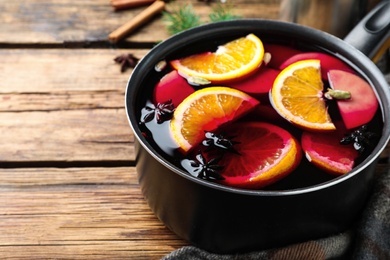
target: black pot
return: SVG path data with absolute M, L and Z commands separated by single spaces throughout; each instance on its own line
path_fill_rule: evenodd
M 390 94 L 389 87 L 383 75 L 368 57 L 346 42 L 326 33 L 294 24 L 276 21 L 253 19 L 246 19 L 204 25 L 176 35 L 159 44 L 148 53 L 137 66 L 129 79 L 126 95 L 126 107 L 130 124 L 136 138 L 136 165 L 140 186 L 147 201 L 154 213 L 165 225 L 182 238 L 201 248 L 212 252 L 227 253 L 264 249 L 331 235 L 345 230 L 351 226 L 362 211 L 369 193 L 378 157 L 387 145 L 390 135 Z M 301 45 L 331 53 L 348 63 L 372 85 L 379 100 L 381 113 L 379 120 L 383 125 L 380 140 L 370 155 L 348 174 L 316 184 L 288 189 L 266 190 L 246 190 L 228 187 L 194 177 L 172 164 L 155 148 L 145 139 L 139 126 L 140 110 L 154 85 L 162 75 L 153 68 L 159 61 L 172 59 L 201 51 L 239 37 L 244 36 L 250 33 L 256 34 L 265 42 L 283 42 Z M 356 39 L 351 34 L 349 39 Z

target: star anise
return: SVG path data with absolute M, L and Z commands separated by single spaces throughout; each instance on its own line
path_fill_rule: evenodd
M 375 140 L 379 136 L 375 133 L 371 132 L 368 131 L 368 125 L 364 125 L 359 128 L 351 133 L 347 136 L 341 139 L 340 143 L 343 144 L 349 144 L 353 143 L 354 148 L 361 154 L 365 152 L 367 148 L 372 147 Z
M 129 68 L 134 68 L 137 64 L 139 60 L 139 59 L 134 56 L 134 55 L 130 53 L 128 54 L 123 54 L 116 57 L 114 59 L 115 62 L 121 65 L 121 72 L 123 72 L 127 70 Z
M 223 166 L 219 165 L 218 162 L 219 162 L 221 158 L 213 158 L 208 161 L 206 161 L 206 159 L 200 151 L 195 157 L 195 160 L 190 160 L 191 171 L 190 172 L 193 176 L 207 180 L 223 180 L 224 178 L 220 173 L 220 172 L 223 168 Z
M 220 135 L 210 132 L 205 132 L 205 135 L 206 139 L 202 141 L 202 144 L 207 147 L 213 147 L 218 149 L 232 152 L 237 154 L 241 154 L 234 148 L 234 145 L 240 143 L 231 139 L 235 138 L 233 137 L 225 137 L 223 133 L 219 134 Z
M 146 107 L 142 109 L 141 114 L 141 123 L 146 123 L 152 121 L 155 117 L 158 124 L 164 123 L 163 122 L 171 119 L 175 108 L 172 102 L 172 100 L 168 100 L 168 101 L 161 103 L 157 103 L 157 105 L 150 103 L 145 106 Z

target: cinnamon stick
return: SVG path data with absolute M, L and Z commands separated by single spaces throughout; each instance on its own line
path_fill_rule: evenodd
M 109 34 L 108 38 L 109 38 L 110 42 L 116 43 L 117 42 L 134 30 L 146 22 L 154 16 L 154 15 L 159 13 L 164 10 L 165 6 L 165 2 L 161 0 L 157 0 L 143 11 L 131 20 L 118 28 Z
M 111 5 L 114 9 L 116 11 L 128 9 L 142 6 L 149 5 L 156 1 L 157 0 L 111 0 Z

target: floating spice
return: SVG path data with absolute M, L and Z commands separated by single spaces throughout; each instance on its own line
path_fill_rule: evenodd
M 140 122 L 143 124 L 152 121 L 155 117 L 158 124 L 164 123 L 163 122 L 171 119 L 173 115 L 175 109 L 171 99 L 167 101 L 162 103 L 157 103 L 157 105 L 150 103 L 143 108 Z
M 213 158 L 208 161 L 206 159 L 203 155 L 201 151 L 195 156 L 195 160 L 192 160 L 186 159 L 182 161 L 182 165 L 192 176 L 207 180 L 223 180 L 224 178 L 220 173 L 220 172 L 223 168 L 224 167 L 218 164 L 221 158 Z
M 212 82 L 204 78 L 192 76 L 188 77 L 187 76 L 187 81 L 190 85 L 195 86 L 202 86 L 207 85 L 211 83 Z
M 348 91 L 340 90 L 336 90 L 329 88 L 328 88 L 326 93 L 324 94 L 326 98 L 330 100 L 334 99 L 339 100 L 346 100 L 351 98 L 351 93 Z
M 162 60 L 158 62 L 155 66 L 155 71 L 160 72 L 164 70 L 167 66 L 167 62 L 164 60 Z
M 368 131 L 368 125 L 364 125 L 359 128 L 347 136 L 341 139 L 340 143 L 343 144 L 349 144 L 353 143 L 354 148 L 361 154 L 365 152 L 367 148 L 374 146 L 374 142 L 378 137 L 379 136 L 375 133 L 371 132 Z
M 233 140 L 231 140 L 235 137 L 225 137 L 223 133 L 218 135 L 214 133 L 210 132 L 205 132 L 205 139 L 202 143 L 203 145 L 207 147 L 211 147 L 226 151 L 229 151 L 237 154 L 241 154 L 234 148 L 234 145 L 240 143 Z

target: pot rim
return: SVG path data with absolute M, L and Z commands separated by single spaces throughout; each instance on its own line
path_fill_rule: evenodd
M 198 26 L 174 35 L 156 45 L 143 57 L 134 69 L 128 80 L 125 95 L 125 107 L 128 120 L 135 137 L 144 149 L 155 159 L 165 167 L 177 174 L 191 181 L 209 188 L 215 189 L 231 193 L 256 196 L 283 196 L 305 194 L 328 188 L 334 186 L 351 178 L 360 173 L 376 161 L 385 148 L 390 139 L 390 94 L 390 89 L 383 75 L 372 61 L 358 50 L 346 42 L 330 34 L 312 28 L 297 24 L 288 22 L 253 18 L 255 19 L 242 19 L 211 23 Z M 336 46 L 338 50 L 342 50 L 342 53 L 332 53 L 350 64 L 352 63 L 344 58 L 355 57 L 359 64 L 354 63 L 351 65 L 367 79 L 374 88 L 382 114 L 383 126 L 382 135 L 377 145 L 369 156 L 350 172 L 319 184 L 305 187 L 285 190 L 251 190 L 232 187 L 208 181 L 192 176 L 184 171 L 175 166 L 158 154 L 158 153 L 148 142 L 143 136 L 138 126 L 138 121 L 132 108 L 130 97 L 135 96 L 137 87 L 132 87 L 133 81 L 142 82 L 145 76 L 142 71 L 148 68 L 153 68 L 158 61 L 163 60 L 167 55 L 175 52 L 175 47 L 180 48 L 189 44 L 193 44 L 203 38 L 210 38 L 209 34 L 218 35 L 234 34 L 232 32 L 237 31 L 237 34 L 244 35 L 260 27 L 258 26 L 273 30 L 277 29 L 278 33 L 294 34 L 294 37 L 300 38 L 304 37 L 306 41 L 312 41 L 317 42 L 319 46 L 325 46 L 325 49 L 329 49 L 324 45 L 329 45 Z M 363 73 L 361 67 L 366 68 Z M 160 57 L 156 60 L 155 56 Z

